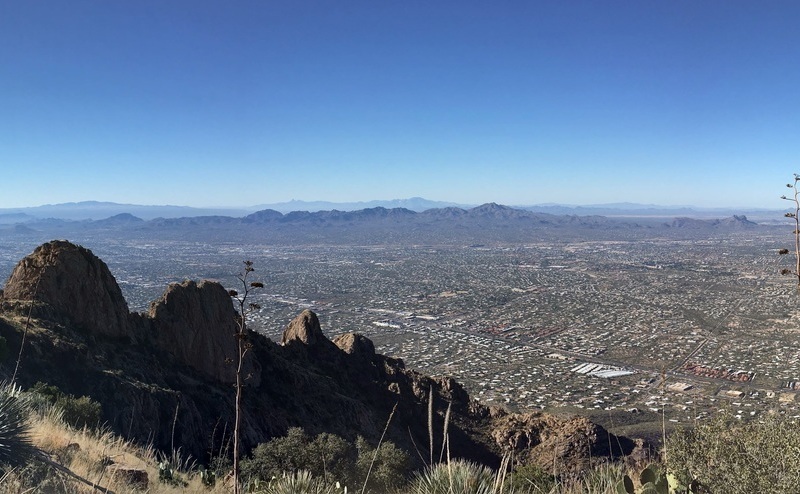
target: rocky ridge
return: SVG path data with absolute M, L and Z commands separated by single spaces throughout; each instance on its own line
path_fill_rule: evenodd
M 22 340 L 22 319 L 30 308 L 36 324 L 27 336 L 18 382 L 27 387 L 40 380 L 56 385 L 69 394 L 90 396 L 102 404 L 105 419 L 115 431 L 129 438 L 167 450 L 177 446 L 203 460 L 229 442 L 233 411 L 233 367 L 230 362 L 236 351 L 234 335 L 238 317 L 227 291 L 219 283 L 187 281 L 171 284 L 146 313 L 130 313 L 109 268 L 89 250 L 62 240 L 43 244 L 18 264 L 0 295 L 0 334 L 8 341 L 11 355 L 16 355 Z M 330 340 L 322 333 L 317 315 L 306 309 L 286 326 L 280 345 L 250 330 L 246 336 L 252 347 L 246 362 L 247 385 L 244 392 L 243 441 L 246 449 L 284 433 L 291 426 L 300 426 L 312 433 L 332 432 L 352 439 L 357 433 L 376 443 L 391 413 L 388 437 L 415 457 L 428 457 L 428 401 L 433 396 L 435 431 L 443 431 L 445 410 L 451 408 L 448 435 L 452 455 L 496 466 L 503 454 L 510 453 L 547 468 L 578 468 L 590 458 L 618 457 L 631 451 L 633 442 L 608 435 L 607 431 L 583 418 L 563 418 L 538 413 L 514 414 L 473 401 L 461 385 L 452 379 L 428 377 L 406 367 L 401 359 L 376 354 L 371 340 L 351 332 Z M 0 364 L 0 373 L 9 374 L 12 361 Z M 440 432 L 433 449 L 440 450 L 442 439 Z

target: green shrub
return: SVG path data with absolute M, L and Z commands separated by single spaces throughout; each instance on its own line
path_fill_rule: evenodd
M 314 477 L 334 481 L 346 482 L 352 478 L 355 453 L 353 445 L 335 434 L 323 433 L 312 439 L 302 428 L 291 428 L 285 437 L 273 439 L 256 447 L 249 458 L 244 459 L 241 466 L 242 478 L 258 479 L 263 482 L 282 476 L 284 472 L 292 472 L 305 471 Z
M 290 428 L 286 436 L 273 439 L 256 447 L 248 458 L 243 460 L 241 466 L 242 477 L 252 484 L 257 483 L 261 486 L 275 478 L 284 479 L 286 474 L 303 471 L 313 478 L 330 485 L 348 485 L 351 492 L 359 491 L 369 475 L 368 488 L 374 492 L 386 492 L 403 484 L 409 463 L 408 455 L 390 442 L 384 442 L 377 450 L 364 439 L 359 436 L 354 444 L 334 434 L 322 433 L 312 438 L 302 428 Z
M 520 465 L 515 468 L 511 476 L 511 483 L 516 488 L 528 492 L 549 492 L 556 486 L 556 478 L 537 465 Z
M 716 418 L 699 424 L 691 430 L 674 432 L 667 441 L 666 447 L 669 472 L 673 473 L 681 484 L 688 485 L 695 481 L 712 492 L 723 492 L 731 494 L 763 492 L 796 492 L 800 475 L 800 428 L 795 420 L 777 415 L 772 415 L 747 423 L 736 422 L 729 414 L 722 414 Z
M 265 443 L 259 444 L 252 452 L 249 458 L 243 459 L 241 463 L 241 470 L 242 478 L 248 479 L 255 479 L 266 482 L 275 477 L 279 477 L 284 472 L 291 472 L 301 470 L 309 464 L 306 454 L 306 450 L 310 439 L 302 428 L 290 428 L 285 437 L 273 439 Z
M 357 482 L 353 487 L 361 487 L 368 478 L 367 489 L 376 492 L 385 492 L 397 488 L 405 482 L 406 473 L 409 467 L 409 457 L 404 451 L 396 447 L 393 443 L 385 441 L 377 448 L 372 447 L 365 439 L 359 436 L 356 441 L 357 458 L 356 462 Z
M 316 476 L 321 476 L 327 481 L 334 481 L 347 482 L 351 478 L 353 469 L 354 453 L 352 444 L 339 436 L 328 433 L 321 433 L 312 440 L 307 451 L 311 470 Z
M 63 421 L 70 426 L 77 428 L 97 428 L 101 424 L 102 416 L 102 408 L 100 404 L 87 396 L 76 397 L 70 394 L 65 394 L 55 386 L 40 382 L 37 382 L 25 395 L 30 404 L 31 408 L 41 413 L 45 413 L 50 409 L 55 409 L 61 412 Z
M 27 394 L 31 403 L 36 406 L 38 411 L 45 411 L 38 408 L 39 407 L 45 407 L 54 405 L 59 398 L 65 394 L 57 387 L 39 381 L 27 391 Z
M 101 424 L 102 414 L 102 407 L 99 403 L 86 396 L 82 396 L 78 398 L 71 395 L 64 395 L 56 401 L 55 406 L 63 411 L 63 418 L 64 422 L 76 428 L 97 428 Z

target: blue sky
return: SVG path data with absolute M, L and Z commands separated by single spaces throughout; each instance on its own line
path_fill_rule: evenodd
M 375 1 L 110 1 L 0 0 L 0 208 L 89 200 L 199 206 L 244 206 L 296 199 L 342 201 L 419 197 L 473 204 L 493 202 L 515 205 L 546 203 L 591 204 L 629 201 L 652 204 L 781 208 L 784 185 L 800 165 L 800 1 L 614 1 Z

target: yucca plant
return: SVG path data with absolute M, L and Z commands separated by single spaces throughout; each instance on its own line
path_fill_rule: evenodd
M 416 494 L 495 494 L 496 475 L 494 471 L 488 467 L 464 460 L 457 459 L 446 463 L 440 463 L 428 468 L 413 479 L 408 491 Z
M 346 494 L 347 490 L 335 484 L 329 484 L 322 479 L 313 477 L 311 473 L 307 471 L 301 470 L 293 473 L 286 473 L 280 478 L 273 479 L 264 491 L 256 491 L 265 494 Z
M 31 441 L 29 427 L 27 423 L 27 409 L 24 401 L 3 389 L 0 393 L 0 464 L 12 466 L 23 466 L 35 455 L 36 450 Z

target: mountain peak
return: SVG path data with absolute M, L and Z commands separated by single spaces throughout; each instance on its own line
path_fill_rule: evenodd
M 115 337 L 131 336 L 128 332 L 128 308 L 119 286 L 105 263 L 93 254 L 90 250 L 66 241 L 56 240 L 41 245 L 17 264 L 6 284 L 3 293 L 4 300 L 38 300 L 65 316 L 75 324 L 97 334 Z

